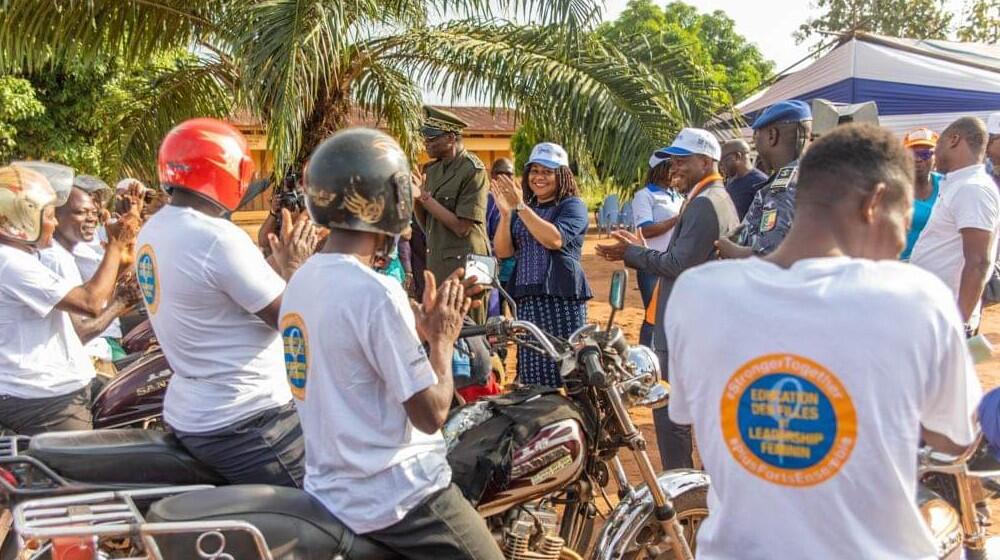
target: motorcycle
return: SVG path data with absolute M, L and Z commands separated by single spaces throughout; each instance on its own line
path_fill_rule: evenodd
M 653 353 L 642 347 L 629 347 L 613 315 L 623 308 L 627 272 L 617 271 L 611 281 L 612 316 L 605 329 L 589 324 L 565 340 L 551 338 L 530 322 L 494 317 L 484 326 L 463 329 L 462 336 L 487 336 L 499 342 L 511 342 L 541 351 L 561 363 L 565 392 L 529 395 L 522 403 L 550 402 L 571 412 L 512 442 L 508 467 L 483 485 L 475 506 L 493 533 L 508 560 L 604 559 L 693 558 L 694 535 L 707 514 L 708 475 L 695 470 L 656 472 L 646 452 L 646 440 L 631 419 L 629 408 L 663 406 L 669 397 Z M 299 558 L 394 559 L 399 557 L 376 543 L 352 533 L 306 493 L 295 489 L 255 485 L 183 488 L 143 489 L 33 499 L 16 505 L 14 519 L 20 546 L 33 545 L 32 559 L 53 547 L 80 547 L 108 557 L 167 558 Z M 498 397 L 466 406 L 453 414 L 444 429 L 453 454 L 477 442 L 478 430 L 519 404 L 497 404 Z M 120 448 L 118 457 L 107 465 L 140 465 L 164 449 L 135 449 L 131 456 Z M 618 454 L 629 450 L 642 480 L 636 485 L 630 480 Z M 607 503 L 610 512 L 595 539 L 599 510 L 595 490 Z M 619 502 L 614 507 L 607 493 L 614 483 Z
M 962 455 L 954 456 L 935 451 L 926 446 L 919 453 L 919 474 L 921 483 L 918 497 L 922 513 L 936 539 L 939 558 L 946 559 L 986 560 L 988 556 L 987 549 L 988 526 L 990 522 L 989 512 L 984 502 L 986 497 L 981 480 L 1000 476 L 1000 464 L 990 456 L 981 434 L 974 444 Z

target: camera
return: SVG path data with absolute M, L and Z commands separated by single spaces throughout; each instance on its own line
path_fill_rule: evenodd
M 300 174 L 295 172 L 289 172 L 284 177 L 278 191 L 275 195 L 279 200 L 280 207 L 287 209 L 291 212 L 296 213 L 305 210 L 305 198 L 304 194 L 299 188 Z

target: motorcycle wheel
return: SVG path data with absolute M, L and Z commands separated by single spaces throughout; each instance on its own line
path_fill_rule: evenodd
M 650 509 L 643 518 L 641 523 L 624 542 L 624 549 L 619 557 L 623 560 L 674 560 L 674 553 L 663 543 L 662 528 Z M 707 496 L 707 487 L 700 487 L 684 493 L 676 497 L 673 502 L 677 517 L 683 529 L 685 539 L 693 554 L 695 553 L 695 536 L 702 523 L 708 517 Z

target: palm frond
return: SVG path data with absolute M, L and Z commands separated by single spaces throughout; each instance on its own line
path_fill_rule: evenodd
M 438 16 L 469 20 L 473 19 L 484 20 L 510 20 L 529 21 L 538 26 L 557 25 L 572 33 L 588 30 L 601 21 L 603 2 L 592 0 L 423 0 Z
M 342 89 L 340 82 L 349 45 L 349 15 L 344 9 L 355 4 L 332 0 L 266 0 L 235 8 L 232 14 L 234 23 L 243 26 L 237 33 L 233 43 L 233 54 L 238 63 L 241 75 L 247 77 L 245 90 L 249 101 L 261 109 L 267 123 L 268 141 L 275 158 L 276 172 L 283 173 L 285 168 L 296 161 L 303 138 L 304 128 L 315 113 L 325 111 L 327 106 L 340 106 L 341 100 L 335 98 Z
M 565 143 L 570 150 L 590 156 L 602 177 L 610 177 L 630 185 L 652 151 L 668 142 L 681 126 L 697 123 L 712 112 L 713 85 L 702 70 L 684 56 L 684 52 L 664 49 L 644 54 L 648 63 L 641 62 L 634 45 L 623 52 L 595 35 L 577 36 L 578 46 L 570 56 L 564 51 L 565 37 L 562 28 L 483 24 L 475 22 L 455 22 L 380 40 L 385 58 L 426 86 L 486 99 L 494 107 L 515 107 L 548 138 Z
M 398 141 L 411 158 L 415 157 L 421 148 L 420 141 L 416 133 L 421 121 L 421 92 L 408 76 L 396 69 L 385 65 L 380 62 L 375 62 L 365 67 L 359 74 L 352 87 L 354 105 L 368 116 L 378 121 L 379 126 L 387 129 Z
M 187 119 L 200 116 L 227 117 L 233 108 L 232 86 L 237 81 L 231 66 L 212 58 L 188 59 L 150 69 L 147 74 L 132 78 L 129 82 L 111 84 L 108 89 L 111 96 L 115 90 L 128 92 L 121 96 L 121 103 L 108 103 L 105 134 L 98 143 L 118 156 L 118 171 L 155 183 L 157 154 L 162 139 L 171 128 Z
M 190 45 L 197 37 L 210 35 L 218 31 L 211 17 L 225 5 L 222 0 L 191 2 L 184 0 L 7 0 L 0 5 L 0 72 L 35 71 L 48 65 L 74 61 L 98 60 L 102 57 L 122 57 L 128 62 L 143 62 L 156 52 Z

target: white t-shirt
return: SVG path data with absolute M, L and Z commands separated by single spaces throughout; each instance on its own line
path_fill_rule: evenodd
M 50 397 L 69 394 L 83 388 L 97 375 L 73 327 L 68 314 L 54 308 L 78 284 L 68 281 L 53 272 L 40 262 L 39 257 L 0 243 L 0 394 L 29 399 Z
M 54 240 L 51 246 L 38 252 L 41 262 L 47 267 L 73 285 L 78 286 L 84 283 L 74 255 L 64 248 L 59 242 Z M 88 356 L 95 357 L 108 362 L 112 359 L 111 350 L 107 342 L 102 337 L 96 337 L 83 345 Z
M 93 277 L 100 265 L 104 257 L 105 251 L 97 235 L 91 243 L 79 243 L 74 246 L 72 253 L 84 282 L 88 281 Z M 116 318 L 108 327 L 105 331 L 100 334 L 99 338 L 111 338 L 120 339 L 123 335 L 120 320 Z M 111 348 L 105 343 L 109 353 Z M 103 231 L 102 225 L 99 231 Z
M 451 473 L 445 457 L 447 447 L 440 432 L 428 436 L 411 425 L 402 403 L 438 381 L 415 331 L 415 320 L 404 291 L 396 280 L 377 274 L 349 255 L 319 254 L 312 256 L 293 276 L 283 299 L 281 327 L 289 380 L 294 393 L 306 443 L 305 490 L 322 502 L 325 507 L 356 533 L 366 533 L 394 525 L 426 497 L 450 485 Z
M 994 181 L 986 171 L 984 165 L 974 165 L 947 174 L 941 182 L 939 198 L 911 253 L 910 263 L 929 271 L 945 282 L 952 290 L 954 300 L 958 297 L 964 260 L 962 239 L 960 230 L 968 228 L 992 231 L 994 240 L 1000 229 L 1000 194 Z M 979 322 L 980 308 L 978 305 L 969 323 L 976 326 Z M 991 259 L 995 259 L 995 250 L 989 250 Z
M 152 216 L 140 232 L 137 242 L 136 267 L 144 302 L 158 341 L 174 372 L 164 401 L 164 418 L 170 426 L 182 432 L 205 433 L 218 430 L 262 411 L 288 403 L 292 397 L 285 380 L 281 341 L 277 332 L 254 315 L 282 294 L 285 285 L 244 231 L 227 220 L 208 216 L 196 210 L 168 205 Z
M 643 224 L 650 222 L 657 223 L 670 219 L 678 215 L 683 203 L 683 197 L 675 192 L 647 186 L 635 193 L 632 203 L 633 215 L 633 225 L 637 229 Z M 667 250 L 674 230 L 672 229 L 664 234 L 646 239 L 648 248 L 663 252 Z
M 962 445 L 971 443 L 977 431 L 971 419 L 982 392 L 965 345 L 965 337 L 952 295 L 936 277 L 906 263 L 840 258 L 804 259 L 787 270 L 757 258 L 709 263 L 681 274 L 665 310 L 671 386 L 670 417 L 679 424 L 693 424 L 699 452 L 712 479 L 708 505 L 711 513 L 698 534 L 698 559 L 838 558 L 933 559 L 936 551 L 916 505 L 917 459 L 921 425 Z

